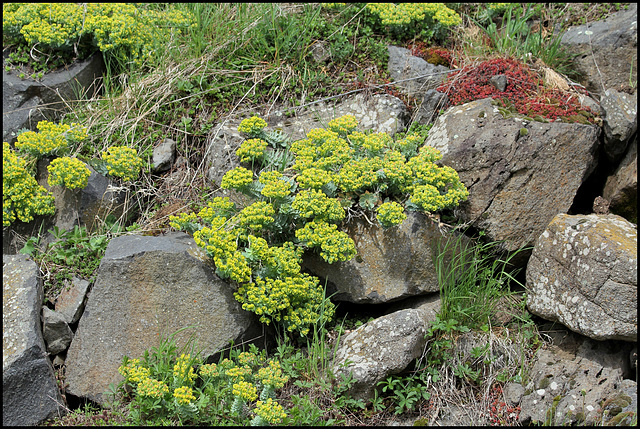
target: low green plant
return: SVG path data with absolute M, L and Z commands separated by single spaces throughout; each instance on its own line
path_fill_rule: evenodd
M 179 348 L 174 337 L 186 327 L 166 337 L 161 337 L 158 346 L 145 352 L 142 357 L 134 359 L 125 356 L 118 371 L 124 378 L 112 394 L 128 399 L 129 417 L 132 423 L 137 425 L 164 423 L 177 424 L 201 424 L 211 423 L 255 425 L 278 424 L 288 416 L 283 407 L 275 400 L 275 394 L 289 381 L 289 376 L 284 374 L 278 360 L 266 358 L 266 353 L 257 349 L 253 344 L 248 351 L 240 351 L 232 348 L 228 358 L 220 357 L 218 363 L 204 363 L 200 357 L 201 352 L 197 350 L 192 336 L 183 347 Z
M 137 179 L 144 164 L 143 160 L 138 156 L 137 151 L 133 148 L 126 147 L 112 146 L 102 153 L 102 159 L 105 163 L 109 175 L 122 178 L 123 180 L 132 182 Z

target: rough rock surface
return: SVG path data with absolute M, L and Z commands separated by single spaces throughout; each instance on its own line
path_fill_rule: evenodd
M 176 142 L 171 139 L 165 139 L 161 144 L 154 148 L 152 161 L 153 165 L 152 172 L 156 173 L 160 173 L 166 171 L 170 169 L 175 158 Z
M 527 296 L 527 306 L 532 313 L 551 321 L 558 321 L 572 330 L 581 334 L 598 340 L 615 339 L 637 342 L 637 226 L 616 215 L 571 215 L 559 214 L 553 219 L 537 241 L 526 270 Z
M 66 323 L 71 324 L 77 322 L 80 318 L 84 309 L 85 302 L 85 298 L 89 288 L 89 282 L 83 279 L 78 278 L 74 276 L 71 281 L 71 284 L 64 288 L 56 300 L 55 305 L 55 311 L 63 316 Z
M 423 313 L 417 309 L 407 309 L 398 311 L 378 318 L 361 326 L 343 337 L 334 357 L 333 366 L 333 372 L 338 376 L 352 374 L 354 382 L 348 393 L 355 399 L 369 400 L 373 396 L 377 383 L 389 375 L 397 373 L 406 368 L 410 362 L 420 356 L 426 343 L 426 333 L 427 327 Z
M 631 144 L 627 153 L 614 173 L 608 177 L 603 192 L 603 197 L 610 202 L 609 208 L 612 212 L 621 216 L 634 223 L 637 223 L 637 136 Z
M 445 79 L 449 70 L 447 67 L 440 65 L 434 65 L 429 63 L 423 59 L 412 55 L 408 49 L 389 45 L 388 50 L 389 54 L 388 71 L 390 76 L 393 81 L 398 81 L 397 87 L 403 92 L 411 96 L 416 96 L 436 87 Z
M 597 163 L 596 153 L 599 145 L 599 128 L 580 124 L 528 122 L 519 118 L 505 118 L 496 107 L 491 104 L 491 99 L 487 98 L 451 108 L 438 118 L 425 143 L 440 150 L 443 157 L 441 162 L 455 169 L 470 192 L 468 201 L 461 203 L 457 210 L 462 220 L 487 233 L 487 238 L 491 240 L 506 240 L 500 246 L 503 250 L 512 251 L 524 246 L 531 246 L 556 214 L 567 212 L 572 204 L 578 188 L 594 169 Z
M 444 246 L 446 237 L 440 230 L 437 223 L 420 213 L 410 212 L 402 224 L 385 230 L 377 223 L 372 225 L 361 219 L 352 219 L 343 229 L 354 240 L 358 255 L 349 261 L 328 264 L 316 252 L 304 256 L 304 267 L 316 275 L 328 281 L 328 294 L 336 293 L 333 298 L 340 301 L 375 304 L 399 300 L 405 297 L 440 291 L 432 258 L 432 247 L 439 243 Z
M 59 404 L 63 403 L 57 386 L 52 366 L 47 356 L 41 329 L 40 313 L 43 295 L 42 285 L 38 278 L 39 272 L 37 265 L 24 255 L 3 255 L 3 426 L 26 425 L 37 425 L 59 413 L 64 413 Z
M 583 83 L 591 92 L 602 93 L 605 89 L 614 88 L 618 89 L 629 85 L 631 71 L 633 81 L 637 81 L 637 4 L 631 3 L 627 10 L 620 11 L 611 15 L 607 19 L 569 28 L 562 38 L 561 42 L 570 52 L 581 53 L 576 59 L 576 69 L 585 76 Z
M 601 100 L 601 105 L 604 111 L 605 120 L 603 125 L 605 139 L 604 152 L 610 160 L 619 160 L 627 148 L 629 141 L 637 129 L 637 96 L 632 96 L 628 94 L 618 92 L 614 89 L 607 89 L 604 94 Z
M 243 310 L 233 296 L 232 288 L 216 276 L 191 238 L 183 233 L 172 233 L 165 236 L 154 237 L 138 236 L 123 236 L 112 239 L 107 248 L 75 336 L 67 354 L 67 380 L 71 394 L 99 402 L 103 401 L 102 394 L 111 382 L 118 383 L 122 378 L 117 370 L 125 354 L 130 357 L 141 356 L 147 349 L 157 346 L 161 335 L 168 336 L 187 326 L 195 326 L 176 335 L 178 346 L 184 345 L 191 334 L 195 335 L 199 347 L 203 347 L 203 357 L 210 356 L 232 340 L 241 340 L 255 321 L 253 315 Z
M 54 355 L 62 352 L 67 349 L 71 342 L 74 334 L 65 320 L 64 316 L 44 306 L 42 309 L 43 313 L 43 337 L 46 344 L 48 353 Z
M 72 65 L 72 66 L 45 74 L 42 80 L 37 82 L 30 79 L 21 79 L 13 72 L 8 72 L 3 69 L 3 141 L 11 143 L 16 140 L 15 132 L 24 127 L 35 131 L 38 122 L 45 119 L 55 119 L 66 106 L 64 102 L 75 99 L 77 92 L 91 91 L 91 88 L 98 89 L 93 84 L 94 80 L 102 76 L 105 68 L 101 53 L 97 54 L 85 60 Z M 88 97 L 93 95 L 89 92 Z
M 556 335 L 557 343 L 539 351 L 530 373 L 530 381 L 520 404 L 521 410 L 519 421 L 524 424 L 546 423 L 553 425 L 569 425 L 578 423 L 587 426 L 598 424 L 604 409 L 609 409 L 608 424 L 625 419 L 625 413 L 633 409 L 633 401 L 637 411 L 637 384 L 633 381 L 622 377 L 627 371 L 624 353 L 620 353 L 619 341 L 594 341 L 560 329 Z M 627 418 L 627 425 L 631 421 Z

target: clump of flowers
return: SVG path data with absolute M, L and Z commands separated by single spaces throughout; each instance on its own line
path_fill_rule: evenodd
M 237 155 L 241 162 L 252 162 L 261 160 L 264 156 L 267 145 L 267 143 L 265 140 L 257 138 L 252 138 L 244 141 L 236 151 L 236 155 Z
M 144 164 L 143 160 L 138 155 L 136 150 L 132 148 L 115 146 L 102 153 L 102 159 L 105 161 L 107 170 L 109 175 L 122 178 L 123 180 L 132 182 L 137 179 Z
M 232 349 L 229 356 L 216 363 L 205 364 L 199 355 L 184 354 L 178 355 L 178 347 L 171 337 L 161 340 L 160 346 L 144 353 L 142 358 L 132 359 L 125 355 L 118 370 L 124 379 L 118 386 L 118 391 L 126 392 L 131 401 L 128 405 L 133 424 L 146 425 L 167 421 L 196 424 L 203 424 L 213 417 L 222 418 L 225 422 L 240 425 L 249 425 L 252 415 L 263 416 L 262 424 L 282 422 L 286 415 L 284 408 L 275 401 L 276 394 L 289 380 L 289 376 L 284 373 L 279 361 L 273 359 L 267 360 L 265 351 L 253 346 L 242 352 Z M 260 403 L 268 404 L 260 407 Z
M 366 9 L 369 19 L 372 19 L 374 24 L 378 24 L 391 35 L 402 40 L 407 40 L 420 36 L 424 39 L 443 39 L 450 28 L 461 24 L 462 20 L 458 14 L 443 3 L 368 3 Z
M 377 218 L 383 227 L 388 227 L 397 225 L 403 222 L 407 217 L 402 206 L 396 202 L 391 201 L 383 204 L 377 208 Z
M 449 105 L 457 105 L 484 98 L 491 97 L 503 106 L 535 120 L 542 121 L 554 121 L 560 119 L 569 122 L 594 123 L 594 115 L 587 106 L 581 106 L 574 94 L 555 89 L 544 88 L 543 80 L 528 66 L 514 59 L 502 58 L 495 58 L 476 65 L 469 65 L 449 74 L 447 79 L 438 87 L 438 91 L 449 94 Z M 507 84 L 504 91 L 500 91 L 489 82 L 492 77 L 500 74 L 505 75 L 507 79 Z
M 23 132 L 17 136 L 17 140 L 15 146 L 18 151 L 25 154 L 29 154 L 37 158 L 48 156 L 62 155 L 67 151 L 69 143 L 74 142 L 81 142 L 87 138 L 87 133 L 86 128 L 74 123 L 70 125 L 66 124 L 58 124 L 48 121 L 41 121 L 36 126 L 39 132 L 29 131 Z
M 3 142 L 3 226 L 9 226 L 17 219 L 23 222 L 29 222 L 34 219 L 34 215 L 51 215 L 55 213 L 54 201 L 54 197 L 43 187 L 39 185 L 34 177 L 30 175 L 26 168 L 26 161 L 18 156 L 11 148 L 8 142 Z
M 84 162 L 76 158 L 64 157 L 53 159 L 47 168 L 49 172 L 48 183 L 51 186 L 63 186 L 69 189 L 81 189 L 87 186 L 89 177 L 91 173 Z
M 255 419 L 250 423 L 254 426 L 259 426 L 267 424 L 275 425 L 280 424 L 287 415 L 279 404 L 270 398 L 265 401 L 257 401 L 255 410 L 256 414 Z
M 395 140 L 385 133 L 364 133 L 357 131 L 357 121 L 352 114 L 331 120 L 328 129 L 317 128 L 308 132 L 306 137 L 282 149 L 274 144 L 274 152 L 289 150 L 296 158 L 281 170 L 260 166 L 238 167 L 227 172 L 222 178 L 221 187 L 244 193 L 250 200 L 242 207 L 237 207 L 226 198 L 217 197 L 198 213 L 184 214 L 170 217 L 172 227 L 192 233 L 195 241 L 215 263 L 217 275 L 239 284 L 235 296 L 245 310 L 254 312 L 264 324 L 275 322 L 286 331 L 306 335 L 313 324 L 330 320 L 335 310 L 334 305 L 326 299 L 319 278 L 300 272 L 304 250 L 316 251 L 326 263 L 347 262 L 357 255 L 354 240 L 337 226 L 350 214 L 367 215 L 377 207 L 377 219 L 384 228 L 396 225 L 405 220 L 404 206 L 414 210 L 434 211 L 454 206 L 467 197 L 468 193 L 454 169 L 434 164 L 442 157 L 435 148 L 421 147 L 426 136 L 412 133 Z M 271 136 L 263 130 L 267 123 L 255 116 L 242 121 L 238 129 L 252 139 L 259 135 Z
M 3 5 L 3 37 L 12 44 L 23 47 L 27 51 L 36 46 L 39 51 L 58 56 L 71 60 L 75 54 L 82 59 L 87 57 L 98 50 L 122 64 L 131 62 L 136 66 L 141 66 L 159 44 L 167 44 L 176 28 L 182 30 L 196 24 L 194 19 L 171 7 L 164 10 L 145 8 L 134 4 L 116 3 L 91 3 L 83 4 L 61 3 L 13 3 Z
M 267 125 L 266 121 L 261 118 L 257 116 L 252 116 L 254 117 L 243 119 L 238 127 L 238 131 L 246 134 L 254 138 L 260 137 L 264 129 Z

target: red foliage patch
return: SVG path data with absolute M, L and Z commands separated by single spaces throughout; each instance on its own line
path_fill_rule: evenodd
M 501 101 L 504 107 L 511 107 L 521 114 L 532 117 L 538 116 L 553 121 L 560 118 L 573 122 L 580 121 L 593 123 L 593 115 L 587 107 L 581 106 L 574 94 L 564 92 L 559 90 L 547 89 L 536 73 L 524 64 L 514 59 L 502 58 L 498 58 L 485 61 L 477 65 L 466 66 L 449 74 L 448 79 L 436 89 L 441 92 L 447 93 L 450 105 L 457 105 L 489 97 Z M 507 85 L 504 91 L 500 91 L 490 83 L 490 78 L 496 75 L 504 75 L 507 79 Z
M 428 62 L 435 65 L 443 65 L 447 67 L 456 67 L 456 62 L 451 51 L 445 48 L 437 47 L 428 47 L 424 41 L 417 41 L 409 47 L 412 56 L 413 55 L 422 58 Z
M 492 401 L 487 415 L 491 425 L 513 425 L 517 424 L 519 415 L 521 410 L 520 406 L 514 407 L 506 404 L 503 400 L 503 394 L 502 387 L 497 384 L 492 387 L 490 394 Z

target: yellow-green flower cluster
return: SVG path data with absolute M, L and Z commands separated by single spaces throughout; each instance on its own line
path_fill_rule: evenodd
M 51 215 L 55 213 L 54 198 L 46 189 L 38 184 L 35 178 L 30 175 L 26 169 L 26 161 L 16 155 L 7 142 L 3 142 L 3 226 L 9 226 L 17 219 L 23 222 L 29 222 L 33 219 L 34 215 Z
M 342 136 L 345 136 L 353 131 L 357 127 L 358 123 L 357 118 L 353 115 L 348 114 L 332 120 L 328 124 L 328 128 L 332 131 L 337 133 Z
M 321 257 L 327 262 L 331 264 L 337 261 L 347 261 L 353 258 L 357 253 L 354 242 L 346 233 L 337 230 L 336 224 L 330 224 L 324 221 L 310 221 L 303 228 L 296 230 L 295 234 L 298 239 L 303 242 L 309 247 L 319 247 Z
M 177 360 L 174 366 L 173 371 L 174 380 L 181 384 L 192 384 L 196 376 L 193 367 L 191 363 L 192 362 L 191 358 L 189 354 L 182 354 Z
M 282 324 L 290 332 L 299 331 L 301 335 L 307 335 L 309 327 L 320 320 L 328 321 L 333 317 L 334 307 L 330 302 L 321 310 L 324 293 L 318 279 L 306 273 L 302 273 L 292 277 L 276 278 L 267 278 L 257 277 L 255 282 L 248 284 L 242 285 L 234 295 L 239 302 L 243 303 L 243 309 L 259 314 L 261 323 L 269 324 L 273 320 Z
M 176 401 L 179 405 L 187 405 L 192 403 L 197 398 L 194 396 L 192 388 L 185 386 L 180 386 L 175 389 L 173 395 L 175 397 Z
M 220 376 L 220 372 L 217 364 L 213 363 L 209 364 L 207 364 L 200 366 L 199 371 L 200 376 L 204 378 L 214 378 Z
M 51 186 L 59 185 L 71 189 L 83 188 L 87 186 L 91 173 L 84 162 L 76 158 L 64 157 L 54 159 L 47 168 L 49 172 L 48 183 Z
M 238 127 L 238 132 L 244 133 L 250 136 L 255 137 L 259 136 L 264 128 L 267 126 L 267 123 L 261 118 L 257 116 L 252 116 L 254 117 L 243 119 Z
M 403 138 L 396 141 L 392 146 L 393 148 L 398 150 L 404 155 L 409 157 L 414 156 L 417 150 L 424 142 L 425 138 L 418 134 L 408 134 Z
M 123 61 L 132 61 L 137 66 L 141 65 L 146 57 L 158 46 L 169 42 L 174 28 L 183 28 L 196 25 L 194 19 L 173 8 L 162 11 L 140 8 L 134 4 L 114 3 L 91 3 L 83 4 L 61 3 L 36 3 L 32 4 L 15 4 L 10 7 L 3 6 L 3 34 L 12 38 L 17 43 L 25 43 L 30 46 L 37 45 L 41 51 L 58 51 L 63 52 L 72 51 L 74 43 L 82 40 L 90 43 L 105 54 L 110 54 Z
M 336 198 L 329 198 L 324 192 L 312 189 L 298 191 L 291 205 L 293 209 L 297 210 L 303 218 L 313 218 L 330 222 L 336 222 L 342 220 L 345 216 L 345 212 L 340 203 Z
M 404 212 L 403 206 L 395 202 L 386 202 L 377 208 L 377 218 L 383 227 L 388 227 L 400 224 L 405 220 L 407 216 Z
M 233 189 L 240 190 L 246 187 L 253 182 L 253 172 L 243 167 L 237 167 L 225 173 L 221 181 L 221 187 L 224 189 Z
M 251 269 L 248 264 L 245 257 L 237 250 L 236 236 L 231 232 L 222 229 L 219 227 L 205 227 L 193 233 L 194 240 L 198 246 L 205 250 L 208 256 L 213 259 L 218 273 L 222 278 L 228 278 L 239 283 L 248 282 L 251 276 Z M 225 218 L 216 218 L 224 220 Z
M 240 366 L 248 367 L 251 368 L 262 362 L 261 356 L 256 355 L 255 353 L 245 351 L 240 353 L 237 357 L 237 361 Z
M 70 125 L 66 124 L 57 124 L 47 121 L 40 121 L 37 125 L 38 132 L 31 131 L 27 131 L 18 135 L 15 147 L 21 152 L 31 154 L 38 157 L 63 154 L 68 149 L 68 143 L 72 141 L 77 142 L 83 141 L 87 136 L 86 128 L 74 123 Z
M 261 193 L 265 198 L 281 199 L 286 197 L 291 194 L 292 183 L 286 180 L 281 172 L 273 170 L 275 171 L 265 171 L 260 174 L 258 181 L 264 185 L 263 190 L 262 188 Z
M 232 387 L 232 391 L 233 395 L 239 398 L 244 401 L 248 401 L 250 402 L 256 400 L 258 396 L 257 392 L 257 388 L 251 383 L 244 381 L 239 381 L 238 383 L 234 383 Z
M 281 367 L 279 361 L 274 360 L 270 360 L 267 366 L 259 369 L 257 377 L 264 386 L 269 386 L 274 389 L 279 389 L 283 387 L 289 379 L 288 375 L 283 375 Z
M 207 206 L 205 208 L 201 209 L 198 215 L 202 220 L 204 222 L 208 223 L 212 223 L 214 219 L 219 217 L 228 218 L 232 214 L 235 209 L 235 203 L 231 202 L 228 197 L 214 197 L 212 201 L 208 202 Z
M 390 150 L 385 153 L 383 164 L 383 172 L 386 179 L 389 183 L 392 192 L 403 194 L 410 191 L 413 181 L 413 172 L 410 166 L 407 165 L 405 161 L 405 156 L 400 152 L 396 150 Z
M 454 11 L 442 3 L 402 3 L 398 4 L 388 3 L 367 3 L 367 9 L 380 18 L 382 25 L 391 26 L 410 25 L 408 24 L 422 22 L 427 17 L 447 27 L 458 25 L 462 22 L 461 17 Z
M 140 359 L 132 359 L 120 366 L 118 370 L 120 374 L 124 377 L 127 383 L 139 383 L 150 376 L 150 372 L 149 369 L 140 365 Z
M 298 184 L 301 189 L 319 189 L 326 185 L 334 179 L 334 175 L 328 171 L 314 167 L 304 168 L 296 177 Z
M 250 377 L 252 370 L 247 367 L 244 366 L 240 367 L 233 367 L 225 371 L 225 375 L 229 377 L 237 382 L 245 380 L 245 377 Z
M 366 135 L 362 144 L 362 149 L 364 149 L 369 157 L 374 157 L 382 151 L 391 141 L 390 136 L 386 133 L 376 133 L 374 134 Z
M 268 424 L 276 425 L 281 423 L 283 419 L 287 417 L 287 415 L 284 410 L 283 407 L 271 398 L 267 398 L 266 401 L 257 401 L 255 411 L 256 415 L 264 422 Z
M 248 239 L 250 244 L 249 248 L 255 257 L 259 259 L 269 275 L 273 277 L 280 276 L 296 276 L 300 271 L 300 265 L 302 262 L 302 257 L 303 249 L 295 246 L 292 242 L 286 242 L 279 246 L 269 247 L 266 240 L 249 234 Z
M 177 230 L 189 230 L 189 225 L 197 222 L 197 217 L 195 213 L 181 213 L 178 215 L 169 215 L 169 226 Z
M 137 387 L 137 393 L 141 396 L 145 396 L 158 399 L 163 398 L 165 394 L 169 393 L 169 387 L 163 382 L 147 377 L 140 382 Z
M 232 221 L 236 221 L 239 227 L 244 230 L 251 231 L 259 231 L 274 222 L 275 210 L 272 205 L 264 201 L 258 201 L 242 209 L 239 214 L 232 218 Z M 240 233 L 239 236 L 245 240 L 248 236 L 244 233 Z
M 252 138 L 244 141 L 236 151 L 236 154 L 240 160 L 240 162 L 248 162 L 257 161 L 261 160 L 264 156 L 267 145 L 267 143 L 265 140 L 257 138 Z
M 116 177 L 119 177 L 126 181 L 135 181 L 138 177 L 143 166 L 143 161 L 138 155 L 136 150 L 132 148 L 115 146 L 102 153 L 102 158 L 106 163 L 106 167 L 109 175 Z
M 382 167 L 382 160 L 379 158 L 364 158 L 345 164 L 341 169 L 338 175 L 338 180 L 339 186 L 347 192 L 352 193 L 356 193 L 361 192 L 367 189 L 371 189 L 378 181 L 379 177 L 378 172 Z

